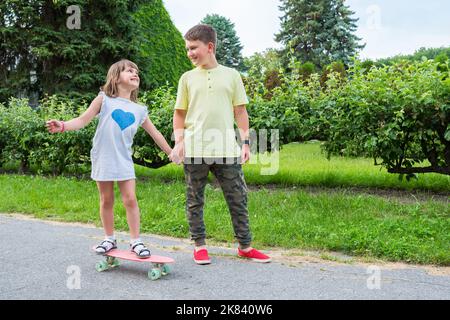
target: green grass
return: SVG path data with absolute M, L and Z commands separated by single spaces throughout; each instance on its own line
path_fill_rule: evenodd
M 260 176 L 261 164 L 245 165 L 246 183 L 268 186 L 249 193 L 250 223 L 255 246 L 339 251 L 348 254 L 366 257 L 423 264 L 450 265 L 450 210 L 448 201 L 435 201 L 430 197 L 423 201 L 399 201 L 353 191 L 353 187 L 433 191 L 445 195 L 450 189 L 449 177 L 438 175 L 421 175 L 418 181 L 400 182 L 397 178 L 376 167 L 367 159 L 334 158 L 328 162 L 320 152 L 319 144 L 291 144 L 284 147 L 280 154 L 280 168 L 276 175 Z M 2 174 L 0 178 L 0 212 L 15 212 L 31 214 L 39 218 L 73 222 L 93 223 L 100 226 L 97 188 L 93 181 L 61 177 L 44 177 Z M 187 238 L 189 234 L 184 210 L 185 202 L 185 188 L 182 168 L 173 164 L 156 170 L 136 166 L 138 178 L 137 195 L 141 210 L 142 232 Z M 221 191 L 209 184 L 206 189 L 205 221 L 209 240 L 231 243 L 234 239 L 228 210 Z M 120 201 L 116 201 L 115 214 L 115 225 L 118 230 L 128 230 L 125 211 Z M 304 188 L 282 188 L 282 186 L 318 186 L 313 193 L 306 192 Z M 116 199 L 121 198 L 116 190 Z
M 338 251 L 356 255 L 381 258 L 393 261 L 403 261 L 427 264 L 449 265 L 450 221 L 447 204 L 440 202 L 427 202 L 404 205 L 373 196 L 357 195 L 349 195 L 344 192 L 310 194 L 300 191 L 270 190 L 261 190 L 249 193 L 249 207 L 251 227 L 254 237 L 255 246 L 329 250 Z M 98 197 L 95 182 L 64 178 L 50 178 L 10 175 L 0 175 L 0 212 L 18 212 L 32 214 L 39 218 L 100 224 L 98 213 Z M 188 229 L 184 212 L 184 184 L 180 182 L 162 183 L 158 181 L 150 180 L 138 184 L 137 192 L 142 218 L 142 232 L 181 237 L 188 237 Z M 209 238 L 218 241 L 233 242 L 231 223 L 225 202 L 221 191 L 208 185 L 206 191 L 205 219 Z M 115 211 L 115 222 L 117 230 L 128 230 L 125 211 L 118 200 Z
M 274 184 L 282 186 L 296 186 L 339 187 L 348 187 L 429 191 L 436 192 L 450 192 L 450 176 L 438 174 L 420 174 L 418 180 L 406 181 L 400 181 L 397 175 L 388 173 L 386 169 L 374 165 L 373 159 L 333 157 L 328 161 L 320 149 L 320 144 L 316 142 L 303 144 L 293 143 L 284 146 L 279 154 L 279 166 L 276 174 L 268 175 L 261 175 L 271 167 L 268 156 L 262 160 L 266 163 L 247 164 L 243 167 L 247 184 L 263 185 Z M 183 181 L 183 171 L 181 167 L 172 164 L 156 170 L 150 170 L 142 167 L 137 169 L 137 174 L 143 177 L 159 178 L 165 180 Z M 272 155 L 275 159 L 278 155 Z

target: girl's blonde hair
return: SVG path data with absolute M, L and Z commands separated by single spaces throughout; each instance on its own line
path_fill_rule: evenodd
M 106 83 L 99 89 L 102 91 L 109 97 L 117 97 L 118 93 L 118 81 L 120 76 L 120 72 L 125 71 L 126 67 L 130 67 L 135 69 L 139 72 L 137 65 L 129 60 L 123 59 L 111 65 L 108 71 L 106 79 Z M 136 102 L 137 100 L 138 92 L 138 88 L 131 92 L 130 99 L 131 101 Z

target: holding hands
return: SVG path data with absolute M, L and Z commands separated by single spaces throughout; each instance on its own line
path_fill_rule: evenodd
M 177 143 L 176 143 L 169 156 L 169 159 L 178 165 L 182 163 L 184 161 L 185 153 L 184 146 L 184 142 L 182 141 Z

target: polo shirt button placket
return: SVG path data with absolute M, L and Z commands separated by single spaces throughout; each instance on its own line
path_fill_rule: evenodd
M 207 73 L 208 75 L 208 85 L 209 89 L 213 88 L 211 86 L 210 79 L 211 81 L 210 76 L 211 72 L 208 71 Z

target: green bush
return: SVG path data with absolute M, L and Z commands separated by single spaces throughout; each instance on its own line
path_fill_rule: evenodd
M 148 106 L 149 116 L 150 119 L 155 126 L 164 136 L 169 144 L 169 145 L 173 146 L 172 138 L 173 125 L 172 121 L 176 97 L 173 87 L 165 86 L 151 91 L 145 92 L 141 95 L 140 100 L 141 103 Z M 135 163 L 148 167 L 157 168 L 165 165 L 170 162 L 168 158 L 162 150 L 158 147 L 144 130 L 139 130 L 136 134 L 134 141 L 134 150 L 133 159 Z
M 367 73 L 358 62 L 349 70 L 350 78 L 344 85 L 335 87 L 324 100 L 330 107 L 321 109 L 323 121 L 328 124 L 324 128 L 326 139 L 325 148 L 329 154 L 340 154 L 350 156 L 367 156 L 382 160 L 381 164 L 392 173 L 406 174 L 408 179 L 416 173 L 436 172 L 450 175 L 450 81 L 446 80 L 448 76 L 438 71 L 436 63 L 430 59 L 417 62 L 404 61 L 393 65 L 379 68 L 373 68 Z
M 292 142 L 320 139 L 328 156 L 335 155 L 372 157 L 378 163 L 386 167 L 389 172 L 403 174 L 409 179 L 417 173 L 435 172 L 450 175 L 450 80 L 447 59 L 427 60 L 410 62 L 404 61 L 389 66 L 376 67 L 356 61 L 348 71 L 339 68 L 340 64 L 332 65 L 322 85 L 323 78 L 315 72 L 305 81 L 298 68 L 291 69 L 299 71 L 285 74 L 279 69 L 277 76 L 281 83 L 270 91 L 262 84 L 247 78 L 246 83 L 253 87 L 248 108 L 251 128 L 258 134 L 267 129 L 267 147 L 271 148 L 271 129 L 279 130 L 279 146 Z M 51 96 L 44 98 L 36 111 L 30 108 L 26 100 L 11 99 L 8 106 L 0 105 L 0 162 L 3 168 L 16 164 L 17 170 L 57 174 L 62 173 L 80 174 L 88 172 L 90 164 L 89 156 L 96 120 L 86 128 L 76 132 L 68 132 L 62 135 L 49 135 L 44 128 L 45 119 L 55 118 L 66 120 L 77 116 L 87 108 L 87 102 L 78 104 L 64 97 Z M 173 87 L 166 86 L 149 92 L 142 92 L 140 102 L 148 106 L 150 119 L 171 144 L 173 107 L 176 97 Z M 149 167 L 156 168 L 169 163 L 167 157 L 142 128 L 135 137 L 133 160 L 137 163 Z M 257 151 L 265 151 L 264 147 Z
M 321 77 L 321 83 L 324 88 L 326 86 L 331 74 L 334 73 L 334 74 L 338 74 L 340 80 L 344 80 L 346 77 L 346 72 L 344 63 L 341 61 L 336 61 L 338 62 L 334 62 L 329 65 L 324 67 L 323 70 Z
M 316 67 L 313 62 L 307 62 L 299 66 L 299 73 L 303 81 L 308 81 L 312 74 L 313 74 L 317 71 L 315 71 Z
M 0 128 L 2 132 L 0 139 L 3 146 L 0 156 L 0 163 L 4 166 L 8 164 L 16 164 L 15 168 L 20 172 L 47 173 L 60 174 L 58 173 L 79 174 L 86 172 L 90 166 L 89 153 L 92 139 L 95 129 L 95 121 L 83 130 L 52 135 L 48 133 L 45 127 L 45 121 L 52 117 L 64 120 L 77 116 L 77 108 L 64 101 L 60 101 L 55 97 L 47 97 L 42 102 L 40 109 L 29 108 L 27 99 L 10 99 L 8 107 L 1 107 Z
M 272 90 L 270 100 L 264 98 L 267 94 L 267 90 L 261 95 L 255 95 L 250 101 L 248 108 L 250 123 L 250 128 L 254 129 L 258 134 L 262 129 L 267 130 L 268 136 L 268 141 L 271 141 L 270 130 L 274 129 L 279 131 L 279 140 L 280 146 L 291 142 L 304 140 L 307 135 L 307 130 L 304 126 L 303 116 L 308 113 L 309 106 L 306 92 L 299 82 L 286 81 L 281 87 L 277 87 Z
M 90 172 L 90 152 L 97 123 L 96 117 L 87 127 L 77 131 L 69 131 L 62 134 L 49 134 L 45 127 L 45 121 L 52 118 L 63 120 L 68 120 L 78 116 L 88 107 L 87 103 L 82 105 L 77 105 L 66 98 L 50 96 L 43 99 L 38 109 L 30 108 L 26 99 L 10 99 L 8 106 L 0 105 L 0 166 L 5 169 L 9 168 L 15 171 L 42 174 L 57 174 L 84 175 Z M 150 117 L 156 126 L 165 136 L 170 143 L 172 128 L 172 116 L 174 101 L 174 95 L 170 88 L 161 88 L 151 92 L 144 92 L 141 103 L 147 103 Z M 150 167 L 158 167 L 166 164 L 170 161 L 143 129 L 139 129 L 135 137 L 133 159 L 137 163 Z
M 327 67 L 322 75 L 314 73 L 305 81 L 300 73 L 280 74 L 282 84 L 271 91 L 269 100 L 266 87 L 261 92 L 254 91 L 249 107 L 251 127 L 258 131 L 262 129 L 278 129 L 280 134 L 280 144 L 311 139 L 319 139 L 324 141 L 324 148 L 329 156 L 338 155 L 357 157 L 373 157 L 376 163 L 385 166 L 389 172 L 404 175 L 409 179 L 419 173 L 433 172 L 450 175 L 450 80 L 447 59 L 438 57 L 436 61 L 424 59 L 420 61 L 402 61 L 390 66 L 377 67 L 368 62 L 362 63 L 357 60 L 349 70 L 344 69 L 342 63 L 334 63 Z
M 176 87 L 180 76 L 193 67 L 186 54 L 185 43 L 182 35 L 174 25 L 164 5 L 162 0 L 154 0 L 152 1 L 142 1 L 143 3 L 133 15 L 134 20 L 137 22 L 138 30 L 134 40 L 138 43 L 139 49 L 135 59 L 141 71 L 141 86 L 146 90 L 158 88 L 166 84 Z

